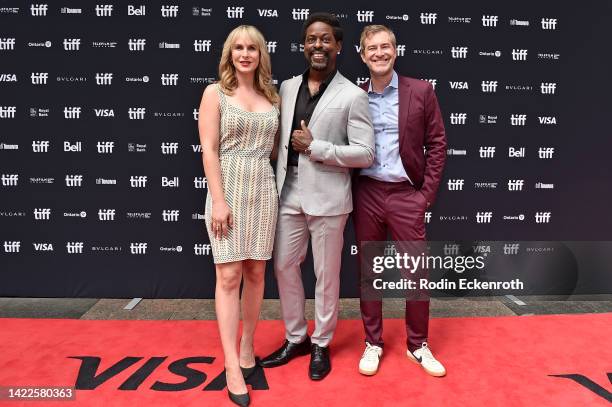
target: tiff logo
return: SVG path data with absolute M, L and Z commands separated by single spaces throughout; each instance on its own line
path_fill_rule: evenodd
M 95 77 L 96 83 L 96 85 L 106 86 L 112 84 L 113 77 L 113 73 L 96 73 Z
M 48 9 L 48 5 L 46 4 L 32 4 L 30 8 L 31 14 L 33 16 L 46 16 L 47 14 Z
M 522 191 L 524 183 L 524 180 L 508 180 L 508 190 L 511 191 Z
M 68 254 L 82 254 L 83 252 L 84 243 L 82 242 L 66 242 L 66 249 Z
M 358 10 L 356 16 L 357 14 L 357 21 L 360 22 L 372 22 L 374 15 L 374 11 L 369 11 L 371 10 L 366 11 Z
M 464 179 L 449 179 L 447 184 L 448 186 L 448 190 L 451 191 L 459 191 L 463 190 L 464 183 Z
M 451 54 L 452 58 L 457 59 L 463 59 L 467 58 L 468 48 L 469 47 L 452 47 L 451 50 Z
M 360 86 L 369 81 L 369 77 L 357 77 L 355 82 L 357 86 Z
M 0 50 L 14 50 L 15 44 L 15 38 L 0 38 Z
M 146 43 L 146 39 L 129 39 L 128 42 L 128 47 L 129 51 L 144 51 Z
M 526 61 L 527 59 L 528 50 L 526 49 L 513 49 L 512 52 L 512 59 L 516 61 Z
M 99 209 L 98 214 L 99 220 L 102 221 L 114 221 L 115 219 L 115 209 Z
M 178 150 L 178 143 L 174 142 L 172 143 L 164 142 L 162 143 L 161 144 L 161 148 L 162 154 L 177 154 Z
M 420 20 L 421 24 L 436 24 L 437 17 L 437 13 L 421 13 L 420 16 Z
M 194 244 L 194 254 L 197 255 L 210 255 L 211 249 L 211 245 L 209 244 Z
M 277 42 L 275 41 L 266 41 L 266 46 L 268 53 L 273 54 L 271 53 L 275 53 L 277 45 Z
M 556 30 L 557 23 L 557 19 L 549 18 L 543 18 L 542 17 L 541 22 L 542 29 L 547 30 Z
M 476 219 L 477 223 L 491 223 L 493 212 L 477 212 L 476 215 Z
M 494 15 L 483 15 L 482 18 L 482 26 L 487 27 L 496 27 L 497 25 L 498 20 L 498 16 Z
M 20 252 L 20 248 L 21 242 L 19 241 L 4 241 L 3 243 L 4 251 L 7 253 L 18 253 Z
M 424 215 L 424 223 L 429 224 L 431 221 L 432 216 L 432 212 L 430 211 L 426 211 Z
M 46 140 L 42 141 L 34 140 L 32 143 L 32 151 L 36 153 L 47 153 L 49 148 L 50 142 Z
M 520 246 L 518 243 L 513 243 L 511 244 L 504 244 L 503 251 L 504 254 L 507 255 L 514 255 L 518 254 Z
M 428 82 L 432 85 L 432 86 L 434 90 L 436 89 L 437 79 L 421 79 Z
M 206 177 L 194 177 L 194 188 L 197 189 L 202 189 L 207 188 L 207 181 Z
M 458 255 L 459 253 L 459 245 L 457 244 L 444 244 L 443 251 L 444 255 L 448 256 L 449 255 Z
M 34 219 L 37 220 L 50 220 L 51 210 L 52 209 L 46 208 L 35 208 L 34 211 Z
M 112 16 L 112 14 L 114 6 L 111 4 L 107 4 L 101 5 L 97 4 L 95 7 L 96 16 L 101 17 L 108 17 Z
M 492 146 L 482 146 L 479 148 L 479 152 L 480 158 L 494 158 L 496 147 Z
M 554 150 L 556 150 L 552 147 L 540 147 L 538 150 L 538 157 L 541 159 L 551 159 L 553 158 Z
M 130 187 L 135 188 L 145 188 L 148 178 L 147 176 L 131 176 L 130 179 Z
M 65 178 L 65 183 L 67 187 L 80 187 L 82 186 L 83 176 L 81 175 L 69 175 L 67 174 Z
M 46 85 L 47 83 L 49 73 L 36 73 L 32 72 L 31 75 L 31 83 L 35 85 Z
M 130 245 L 130 253 L 133 254 L 146 254 L 146 249 L 147 251 L 148 244 L 144 242 L 136 242 L 138 243 L 131 242 Z
M 164 86 L 177 86 L 179 74 L 161 74 L 161 84 Z
M 398 44 L 396 47 L 397 56 L 399 57 L 403 57 L 405 54 L 406 46 L 403 44 Z
M 18 179 L 19 175 L 17 174 L 2 174 L 0 178 L 2 183 L 2 186 L 17 186 L 18 182 Z
M 112 154 L 113 152 L 114 146 L 114 142 L 108 141 L 103 141 L 105 142 L 98 141 L 96 145 L 97 147 L 97 152 L 101 154 Z
M 524 126 L 526 125 L 527 115 L 525 114 L 512 114 L 510 119 L 512 127 L 513 126 Z
M 197 52 L 210 52 L 211 44 L 211 40 L 195 40 L 193 46 L 194 44 L 194 51 Z
M 136 108 L 129 108 L 128 111 L 128 116 L 130 120 L 144 120 L 146 112 L 146 108 L 140 107 Z
M 542 95 L 543 94 L 555 94 L 556 88 L 556 83 L 546 83 L 542 82 L 540 87 Z
M 177 222 L 179 217 L 179 210 L 163 210 L 162 214 L 162 218 L 164 222 Z
M 450 123 L 453 125 L 462 125 L 466 124 L 467 114 L 465 113 L 451 113 L 450 116 Z
M 10 119 L 15 118 L 16 110 L 16 106 L 0 106 L 0 119 Z
M 67 119 L 80 119 L 81 109 L 81 107 L 70 107 L 66 106 L 63 111 L 64 113 L 64 118 Z
M 161 8 L 161 16 L 164 18 L 174 18 L 178 16 L 179 6 L 177 5 L 162 5 Z
M 535 215 L 535 222 L 538 224 L 545 223 L 549 223 L 551 218 L 551 212 L 536 212 Z
M 482 81 L 481 84 L 482 92 L 487 93 L 495 93 L 497 89 L 498 81 Z
M 65 50 L 68 51 L 78 51 L 80 48 L 81 39 L 77 38 L 65 38 L 63 41 L 63 45 Z
M 292 11 L 292 19 L 295 20 L 305 20 L 308 18 L 309 14 L 309 9 L 299 9 L 293 8 Z
M 232 6 L 228 6 L 226 10 L 227 16 L 227 18 L 236 19 L 242 19 L 243 17 L 244 11 L 244 7 Z
M 199 113 L 198 109 L 194 108 L 192 113 L 193 115 L 194 120 L 197 121 L 198 121 L 199 117 Z

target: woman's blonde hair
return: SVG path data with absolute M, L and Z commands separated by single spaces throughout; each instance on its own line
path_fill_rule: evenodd
M 255 71 L 254 84 L 255 89 L 263 95 L 273 104 L 278 104 L 280 99 L 276 89 L 272 83 L 271 65 L 270 56 L 267 49 L 263 35 L 258 29 L 250 25 L 240 25 L 231 31 L 224 43 L 221 58 L 219 65 L 219 85 L 222 91 L 227 94 L 232 95 L 238 84 L 231 56 L 232 47 L 240 35 L 245 35 L 253 41 L 258 49 L 260 55 L 258 66 Z

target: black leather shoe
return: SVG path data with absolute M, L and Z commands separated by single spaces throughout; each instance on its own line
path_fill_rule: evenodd
M 228 394 L 231 401 L 235 404 L 239 406 L 245 407 L 250 405 L 250 397 L 248 392 L 244 394 L 235 394 L 229 391 L 229 388 L 228 390 Z
M 275 367 L 283 365 L 298 356 L 303 356 L 309 354 L 311 347 L 311 342 L 308 336 L 304 341 L 298 344 L 295 344 L 286 340 L 280 348 L 260 361 L 260 366 L 267 368 Z
M 258 357 L 255 357 L 255 365 L 247 368 L 240 366 L 241 372 L 242 370 L 243 378 L 246 380 L 256 369 L 260 363 L 260 361 Z
M 327 376 L 331 370 L 331 366 L 329 354 L 329 347 L 321 347 L 315 344 L 312 344 L 311 353 L 311 357 L 309 369 L 309 375 L 310 379 L 315 380 L 321 380 Z

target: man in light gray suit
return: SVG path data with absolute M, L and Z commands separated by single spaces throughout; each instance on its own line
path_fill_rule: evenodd
M 367 94 L 344 77 L 336 70 L 336 58 L 341 48 L 342 30 L 336 17 L 327 13 L 312 13 L 303 25 L 304 54 L 310 67 L 301 75 L 283 82 L 279 90 L 282 100 L 279 150 L 276 177 L 280 201 L 274 252 L 274 264 L 287 338 L 281 348 L 259 362 L 265 367 L 273 367 L 285 364 L 297 356 L 311 354 L 309 377 L 314 380 L 322 380 L 331 370 L 328 346 L 333 336 L 337 321 L 339 290 L 339 279 L 344 230 L 348 215 L 353 209 L 351 191 L 351 168 L 366 168 L 372 165 L 374 157 L 374 133 L 370 117 Z M 316 280 L 315 295 L 315 329 L 310 340 L 307 333 L 307 324 L 304 313 L 305 297 L 300 267 L 306 256 L 309 234 L 311 239 Z

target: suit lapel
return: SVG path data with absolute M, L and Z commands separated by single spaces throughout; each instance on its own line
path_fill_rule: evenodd
M 337 71 L 336 74 L 330 83 L 319 101 L 316 106 L 308 125 L 309 128 L 312 128 L 312 126 L 320 115 L 325 109 L 328 104 L 335 98 L 342 88 L 341 84 L 343 83 L 344 79 L 342 75 Z
M 402 141 L 402 136 L 407 125 L 412 93 L 412 90 L 408 82 L 408 80 L 400 76 L 399 79 L 399 114 L 400 144 Z
M 284 124 L 285 134 L 282 134 L 281 137 L 283 141 L 287 141 L 290 136 L 297 98 L 302 81 L 302 76 L 300 75 L 298 80 L 291 81 L 291 85 L 288 87 L 287 94 L 283 95 L 282 104 L 283 117 L 282 118 Z

